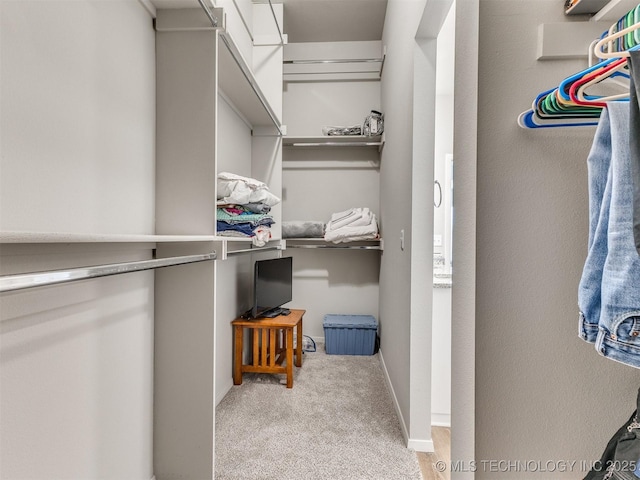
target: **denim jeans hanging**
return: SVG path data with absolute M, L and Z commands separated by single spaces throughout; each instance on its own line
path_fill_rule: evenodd
M 634 239 L 636 250 L 640 256 L 640 51 L 631 51 L 628 62 L 630 70 L 631 81 L 630 86 L 630 150 L 631 174 L 634 182 L 633 219 Z
M 605 108 L 602 113 L 596 131 L 593 143 L 587 160 L 588 172 L 589 206 L 589 225 L 588 252 L 579 286 L 578 297 L 578 303 L 580 311 L 580 336 L 586 341 L 595 343 L 597 337 L 601 308 L 601 293 L 603 269 L 607 254 L 607 231 L 609 219 L 609 210 L 611 194 L 611 178 L 610 174 L 611 154 L 611 126 L 608 112 Z
M 610 102 L 603 112 L 589 159 L 590 210 L 590 227 L 589 250 L 579 289 L 579 304 L 581 311 L 580 334 L 583 339 L 594 342 L 596 350 L 604 356 L 640 369 L 640 257 L 636 251 L 633 232 L 633 207 L 634 187 L 631 172 L 629 140 L 630 132 L 628 103 Z M 597 167 L 598 160 L 605 164 Z M 606 178 L 602 177 L 606 167 Z

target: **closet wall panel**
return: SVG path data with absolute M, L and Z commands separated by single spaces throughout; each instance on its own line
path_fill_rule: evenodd
M 121 233 L 154 234 L 155 96 L 155 37 L 150 16 L 138 2 L 19 2 L 1 2 L 0 29 L 2 80 L 0 91 L 0 229 L 42 232 Z M 0 476 L 4 478 L 123 478 L 147 480 L 153 476 L 152 459 L 154 273 L 144 272 L 3 294 L 0 309 Z M 0 274 L 34 271 L 151 258 L 149 244 L 3 245 L 0 251 Z
M 633 411 L 640 378 L 638 370 L 601 357 L 592 346 L 578 337 L 577 289 L 588 247 L 588 215 L 587 160 L 595 129 L 587 127 L 532 131 L 517 128 L 516 117 L 539 92 L 558 84 L 559 80 L 585 67 L 582 60 L 536 61 L 537 26 L 541 24 L 567 21 L 555 2 L 521 2 L 482 0 L 480 6 L 477 219 L 475 410 L 475 459 L 539 459 L 552 462 L 577 460 L 574 471 L 525 472 L 477 470 L 475 479 L 505 480 L 542 478 L 563 479 L 583 478 L 586 473 L 580 462 L 590 463 L 599 458 L 609 438 Z M 457 319 L 454 313 L 454 338 Z
M 149 14 L 136 2 L 25 2 L 2 2 L 1 34 L 2 86 L 0 93 L 0 111 L 2 155 L 0 159 L 0 230 L 154 234 L 155 92 L 154 34 Z

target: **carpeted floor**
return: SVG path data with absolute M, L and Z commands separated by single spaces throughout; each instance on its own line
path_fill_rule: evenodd
M 378 355 L 368 356 L 348 356 L 326 355 L 320 344 L 317 353 L 304 353 L 302 369 L 295 368 L 293 389 L 288 389 L 280 383 L 281 376 L 262 374 L 244 374 L 242 385 L 233 387 L 216 408 L 215 478 L 221 480 L 316 480 L 421 480 L 420 468 L 415 451 L 405 448 L 398 419 L 385 383 Z

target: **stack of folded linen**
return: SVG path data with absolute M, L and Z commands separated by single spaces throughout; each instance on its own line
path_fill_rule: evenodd
M 223 236 L 244 237 L 251 238 L 256 246 L 263 246 L 271 237 L 270 227 L 274 222 L 273 216 L 269 215 L 271 207 L 279 203 L 280 199 L 271 193 L 263 182 L 250 178 L 226 172 L 218 173 L 217 187 L 218 191 L 217 198 L 217 234 Z
M 378 239 L 379 235 L 376 217 L 368 208 L 353 208 L 345 211 L 332 214 L 331 219 L 326 226 L 324 240 L 336 243 L 342 243 L 352 241 Z
M 324 222 L 316 221 L 284 221 L 282 224 L 282 234 L 283 238 L 324 238 L 325 228 Z

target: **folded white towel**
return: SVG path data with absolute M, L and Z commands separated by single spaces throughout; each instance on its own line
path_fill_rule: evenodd
M 327 230 L 336 230 L 348 226 L 363 226 L 371 224 L 373 215 L 368 208 L 355 208 L 347 211 L 332 215 L 332 219 L 327 226 Z
M 371 221 L 368 225 L 358 226 L 348 226 L 335 230 L 326 232 L 324 238 L 327 241 L 335 243 L 343 243 L 351 241 L 376 239 L 379 235 L 376 217 L 372 213 Z

